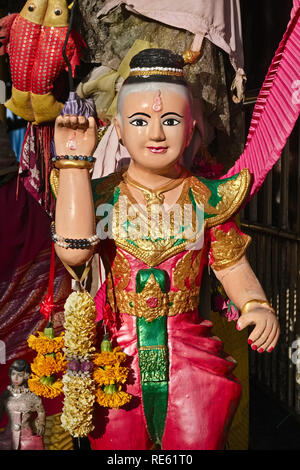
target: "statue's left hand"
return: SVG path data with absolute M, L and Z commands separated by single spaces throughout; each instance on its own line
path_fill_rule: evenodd
M 248 339 L 248 343 L 250 344 L 252 349 L 256 350 L 260 353 L 265 351 L 270 352 L 274 349 L 278 340 L 280 332 L 279 324 L 276 316 L 269 308 L 258 305 L 253 307 L 240 317 L 237 323 L 238 330 L 241 330 L 249 326 L 253 325 L 255 326 Z

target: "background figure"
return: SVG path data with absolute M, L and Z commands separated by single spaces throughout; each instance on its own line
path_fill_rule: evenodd
M 32 393 L 28 387 L 27 381 L 30 375 L 30 365 L 24 359 L 19 359 L 12 363 L 9 372 L 10 384 L 2 394 L 0 400 L 0 419 L 4 410 L 8 417 L 8 424 L 4 431 L 0 436 L 0 450 L 44 450 L 43 439 L 42 437 L 45 429 L 45 413 L 41 398 Z

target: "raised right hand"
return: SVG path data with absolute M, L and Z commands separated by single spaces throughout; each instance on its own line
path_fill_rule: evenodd
M 68 115 L 61 116 L 61 115 L 56 118 L 54 133 L 54 139 L 56 154 L 60 156 L 65 155 L 77 155 L 92 156 L 97 144 L 97 126 L 94 118 L 90 116 L 87 120 L 84 116 Z M 76 146 L 77 147 L 71 150 L 67 142 L 74 141 Z

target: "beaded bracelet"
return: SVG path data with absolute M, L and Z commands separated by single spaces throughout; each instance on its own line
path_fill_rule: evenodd
M 86 161 L 90 162 L 95 163 L 96 159 L 95 157 L 82 155 L 63 155 L 61 156 L 56 156 L 52 158 L 52 161 L 55 162 L 60 160 L 79 161 Z
M 100 240 L 96 234 L 88 238 L 79 239 L 65 238 L 55 233 L 55 224 L 56 223 L 52 222 L 51 227 L 51 237 L 53 242 L 59 246 L 66 249 L 70 248 L 73 249 L 85 249 L 90 248 L 95 245 L 99 243 Z
M 64 169 L 71 168 L 80 169 L 87 169 L 89 170 L 93 168 L 94 163 L 96 160 L 96 158 L 91 156 L 75 155 L 66 155 L 62 156 L 57 156 L 52 158 L 52 160 L 55 164 L 56 169 Z

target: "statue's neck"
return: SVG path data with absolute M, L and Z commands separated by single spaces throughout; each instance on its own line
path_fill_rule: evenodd
M 163 169 L 158 171 L 151 170 L 140 165 L 133 161 L 131 161 L 127 171 L 128 175 L 133 179 L 139 183 L 151 189 L 155 189 L 167 184 L 170 180 L 179 178 L 182 173 L 182 168 L 177 162 L 168 168 Z

